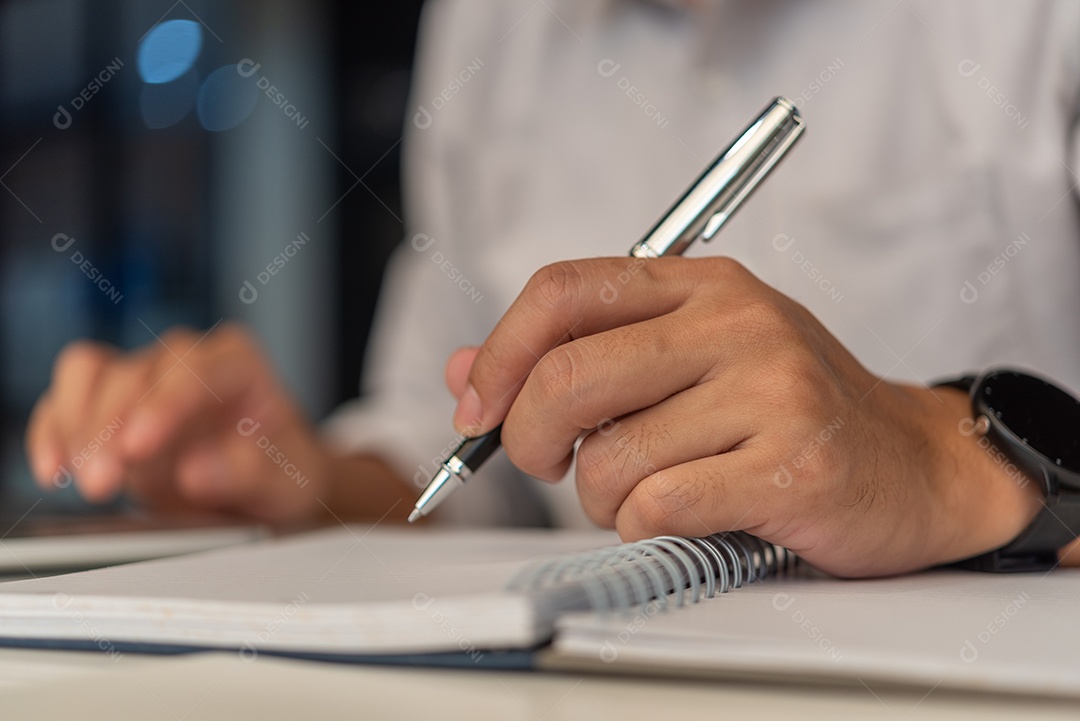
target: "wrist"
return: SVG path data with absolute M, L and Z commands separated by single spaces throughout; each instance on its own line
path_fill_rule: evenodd
M 938 506 L 941 513 L 935 526 L 939 534 L 935 563 L 953 562 L 988 552 L 1006 545 L 1025 530 L 1042 507 L 1043 491 L 1038 482 L 1019 471 L 1002 450 L 978 433 L 968 394 L 956 388 L 941 387 L 926 391 L 930 402 L 938 406 L 934 431 L 940 449 L 936 480 L 942 499 Z

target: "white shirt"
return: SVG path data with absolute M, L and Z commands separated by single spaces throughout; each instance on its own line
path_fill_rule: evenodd
M 713 242 L 688 254 L 727 254 L 811 310 L 870 371 L 894 379 L 922 383 L 995 364 L 1028 367 L 1075 390 L 1080 387 L 1080 233 L 1076 194 L 1080 2 L 900 2 L 651 2 L 631 0 L 432 0 L 425 11 L 405 156 L 407 233 L 388 273 L 362 400 L 340 410 L 327 431 L 342 447 L 379 452 L 422 488 L 452 437 L 453 400 L 443 386 L 444 361 L 458 345 L 481 343 L 535 269 L 560 259 L 625 254 L 703 168 L 776 94 L 794 99 L 806 119 L 808 131 L 786 160 Z M 519 477 L 501 455 L 441 509 L 439 516 L 473 523 L 530 522 L 545 506 L 559 525 L 586 525 L 571 480 L 554 486 Z

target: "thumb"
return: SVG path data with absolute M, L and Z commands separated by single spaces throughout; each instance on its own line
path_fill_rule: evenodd
M 460 400 L 467 390 L 468 377 L 475 359 L 479 352 L 479 348 L 469 346 L 460 348 L 453 353 L 448 360 L 445 371 L 445 381 L 448 388 L 454 397 Z

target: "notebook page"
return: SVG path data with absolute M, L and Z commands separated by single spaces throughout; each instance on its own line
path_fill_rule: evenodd
M 860 683 L 879 682 L 1080 696 L 1080 570 L 1060 569 L 1050 574 L 995 575 L 952 571 L 939 571 L 905 577 L 848 582 L 822 578 L 774 579 L 667 613 L 646 612 L 630 618 L 603 618 L 574 614 L 557 623 L 556 656 L 604 665 L 688 671 L 708 675 L 757 675 Z

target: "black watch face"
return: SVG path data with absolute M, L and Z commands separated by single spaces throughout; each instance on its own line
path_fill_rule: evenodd
M 1022 441 L 1057 465 L 1075 473 L 1080 471 L 1080 402 L 1067 393 L 1042 379 L 1011 371 L 1003 371 L 989 374 L 981 380 L 974 400 L 979 412 L 991 414 Z

